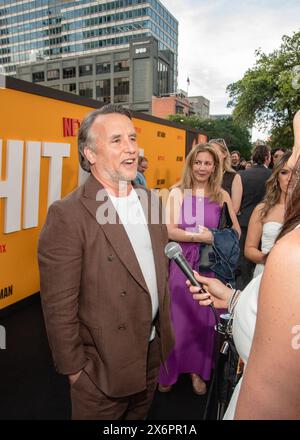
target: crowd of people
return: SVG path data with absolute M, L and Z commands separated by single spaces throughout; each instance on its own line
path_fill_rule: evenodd
M 295 143 L 291 157 L 283 155 L 274 167 L 275 174 L 269 179 L 267 196 L 254 215 L 254 221 L 263 222 L 269 217 L 275 216 L 277 224 L 284 217 L 283 224 L 277 232 L 276 242 L 265 263 L 265 270 L 252 279 L 243 291 L 233 290 L 223 284 L 218 280 L 213 280 L 196 274 L 196 279 L 206 287 L 207 293 L 199 293 L 199 288 L 190 286 L 194 299 L 204 306 L 214 303 L 216 307 L 227 307 L 233 316 L 233 338 L 239 353 L 246 365 L 243 376 L 234 391 L 224 419 L 299 419 L 300 410 L 299 373 L 300 352 L 299 333 L 300 300 L 299 291 L 300 274 L 299 269 L 300 247 L 300 114 L 299 110 L 294 119 Z M 284 200 L 284 215 L 283 217 L 280 204 Z
M 154 193 L 146 187 L 147 158 L 140 156 L 130 112 L 118 105 L 110 104 L 89 114 L 82 123 L 78 136 L 80 166 L 91 174 L 84 184 L 64 199 L 56 202 L 50 207 L 39 241 L 39 259 L 42 303 L 48 336 L 57 371 L 69 376 L 73 419 L 145 419 L 157 385 L 160 392 L 170 392 L 182 373 L 190 376 L 192 390 L 199 395 L 205 394 L 214 368 L 214 352 L 216 340 L 214 316 L 209 305 L 214 304 L 220 314 L 228 311 L 234 315 L 234 336 L 237 349 L 246 366 L 243 379 L 236 388 L 224 418 L 299 418 L 300 410 L 299 374 L 300 352 L 292 341 L 293 331 L 299 327 L 300 307 L 299 285 L 300 231 L 300 110 L 294 117 L 295 144 L 292 153 L 277 148 L 272 155 L 268 145 L 256 145 L 250 162 L 245 162 L 237 150 L 230 152 L 223 138 L 195 145 L 186 158 L 181 180 L 172 187 L 165 208 L 157 198 L 160 215 L 155 225 L 150 222 Z M 187 284 L 185 276 L 172 260 L 169 265 L 163 250 L 170 239 L 180 243 L 184 257 L 205 287 L 206 294 Z M 235 274 L 230 286 L 222 282 L 227 268 Z M 107 222 L 102 213 L 107 210 L 114 213 L 115 222 Z

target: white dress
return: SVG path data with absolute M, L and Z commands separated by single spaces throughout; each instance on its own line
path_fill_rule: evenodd
M 248 360 L 252 343 L 256 323 L 257 311 L 258 297 L 262 275 L 264 275 L 261 273 L 248 284 L 242 293 L 235 308 L 233 323 L 233 336 L 235 345 L 239 355 L 245 364 L 245 369 Z M 243 378 L 241 378 L 234 391 L 226 412 L 224 416 L 224 420 L 230 420 L 234 419 L 234 416 L 237 402 L 241 384 Z M 295 229 L 299 228 L 300 224 L 295 228 Z
M 267 254 L 270 252 L 273 247 L 277 237 L 282 227 L 282 223 L 280 223 L 275 221 L 271 221 L 266 223 L 263 225 L 263 231 L 261 241 L 261 249 L 262 253 Z M 254 271 L 253 278 L 262 273 L 264 269 L 264 265 L 262 264 L 257 264 Z
M 256 321 L 258 296 L 262 274 L 262 272 L 250 282 L 243 291 L 235 308 L 233 323 L 233 332 L 234 342 L 239 355 L 245 364 L 245 368 L 248 360 L 254 332 Z M 241 378 L 234 390 L 233 394 L 226 412 L 224 416 L 224 420 L 232 420 L 234 417 L 235 410 L 242 380 Z

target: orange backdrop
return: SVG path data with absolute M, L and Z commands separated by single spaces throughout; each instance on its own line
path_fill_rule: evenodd
M 0 89 L 0 140 L 2 140 L 2 166 L 0 170 L 0 181 L 6 181 L 6 144 L 8 140 L 22 140 L 24 144 L 28 141 L 71 143 L 71 156 L 63 159 L 62 182 L 62 198 L 78 186 L 78 166 L 76 136 L 64 137 L 63 132 L 63 118 L 83 119 L 92 108 L 10 89 Z M 0 198 L 0 309 L 14 303 L 39 291 L 39 281 L 37 259 L 37 243 L 40 229 L 44 222 L 47 209 L 48 181 L 49 171 L 49 158 L 41 156 L 39 206 L 39 226 L 10 233 L 4 233 L 4 217 L 6 198 Z M 186 136 L 185 130 L 135 118 L 134 122 L 138 135 L 138 142 L 140 147 L 149 161 L 149 168 L 146 174 L 147 181 L 149 188 L 168 188 L 179 179 L 184 161 Z M 23 183 L 25 168 L 25 149 L 24 147 L 23 170 Z M 22 201 L 24 197 L 24 184 L 22 193 Z M 23 215 L 23 201 L 22 203 L 22 217 Z

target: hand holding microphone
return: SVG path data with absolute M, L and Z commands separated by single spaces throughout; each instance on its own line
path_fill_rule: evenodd
M 193 271 L 189 264 L 183 255 L 181 246 L 175 242 L 171 242 L 166 245 L 165 250 L 165 255 L 170 259 L 174 261 L 185 275 L 192 286 L 198 289 L 201 294 L 210 295 L 203 287 L 201 283 L 197 280 Z M 213 312 L 215 317 L 216 325 L 218 324 L 218 318 L 214 307 L 212 301 L 209 305 Z
M 189 264 L 183 255 L 181 246 L 177 243 L 175 242 L 171 242 L 166 245 L 165 250 L 165 254 L 169 259 L 174 260 L 174 261 L 185 275 L 190 282 L 192 286 L 195 286 L 199 288 L 204 293 L 205 291 L 203 287 L 196 279 L 193 271 Z
M 229 288 L 216 278 L 210 278 L 194 273 L 196 280 L 200 283 L 205 286 L 205 294 L 197 288 L 192 285 L 189 285 L 189 290 L 193 295 L 193 299 L 197 300 L 201 306 L 208 306 L 212 304 L 217 308 L 228 308 L 228 300 L 231 295 L 233 291 L 231 288 Z
M 174 261 L 186 276 L 190 284 L 189 289 L 192 294 L 194 299 L 199 301 L 200 305 L 211 307 L 215 314 L 215 310 L 213 304 L 214 300 L 216 300 L 217 307 L 222 308 L 227 308 L 227 301 L 232 291 L 231 289 L 226 286 L 219 280 L 215 278 L 210 278 L 202 276 L 193 271 L 189 264 L 183 255 L 181 246 L 175 242 L 169 242 L 165 248 L 165 255 L 170 259 Z M 205 289 L 203 285 L 207 286 Z

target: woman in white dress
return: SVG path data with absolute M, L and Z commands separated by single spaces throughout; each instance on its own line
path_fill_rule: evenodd
M 282 227 L 284 217 L 285 209 L 286 193 L 291 174 L 291 169 L 287 164 L 289 158 L 292 153 L 286 153 L 274 166 L 272 174 L 266 183 L 266 194 L 264 199 L 254 210 L 251 216 L 248 229 L 244 252 L 245 257 L 256 264 L 253 277 L 255 277 L 263 272 L 264 266 L 268 255 L 271 250 Z
M 244 376 L 235 389 L 224 419 L 300 419 L 300 267 L 299 263 L 300 259 L 300 110 L 294 120 L 295 146 L 289 165 L 293 166 L 297 160 L 288 189 L 288 201 L 284 224 L 277 241 L 268 258 L 264 272 L 252 280 L 237 300 L 238 295 L 216 279 L 209 279 L 196 274 L 197 280 L 206 286 L 208 293 L 200 294 L 198 288 L 190 286 L 193 298 L 206 307 L 214 301 L 215 307 L 227 307 L 232 310 L 235 302 L 234 315 L 233 334 L 236 347 L 245 364 Z

